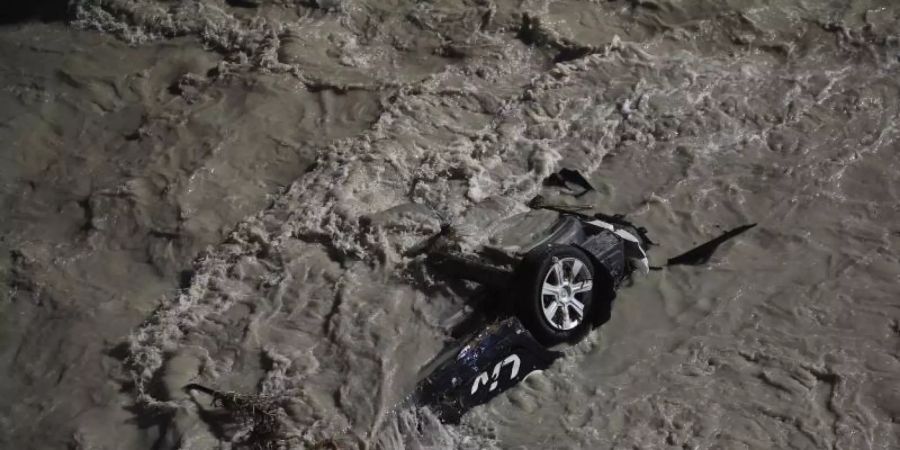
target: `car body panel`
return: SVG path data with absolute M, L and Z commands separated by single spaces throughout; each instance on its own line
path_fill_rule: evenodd
M 588 220 L 580 216 L 547 210 L 536 210 L 516 215 L 505 220 L 493 230 L 494 234 L 487 238 L 487 242 L 476 250 L 473 256 L 483 265 L 501 268 L 512 271 L 520 260 L 530 252 L 540 247 L 553 244 L 571 245 L 581 249 L 590 255 L 595 263 L 603 268 L 613 284 L 617 286 L 628 276 L 631 268 L 637 268 L 645 273 L 648 267 L 646 254 L 641 245 L 640 239 L 627 229 L 599 220 Z
M 454 423 L 469 409 L 487 402 L 501 393 L 519 383 L 532 373 L 548 368 L 563 353 L 547 349 L 535 340 L 517 318 L 511 317 L 487 327 L 441 355 L 428 368 L 429 375 L 420 381 L 414 395 L 416 405 L 429 407 L 443 422 Z

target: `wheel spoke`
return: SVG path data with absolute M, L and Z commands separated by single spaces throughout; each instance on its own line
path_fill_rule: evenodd
M 553 296 L 554 300 L 558 300 L 560 292 L 558 287 L 552 285 L 548 283 L 544 283 L 542 290 L 542 296 Z
M 556 280 L 556 286 L 562 286 L 564 278 L 563 272 L 562 261 L 553 264 L 551 271 L 555 274 Z
M 555 323 L 554 318 L 556 314 L 560 307 L 560 303 L 555 300 L 548 305 L 543 308 L 545 316 L 551 323 Z
M 567 330 L 573 327 L 572 322 L 570 318 L 569 309 L 568 307 L 564 307 L 562 310 L 562 318 L 563 320 L 562 327 Z
M 588 292 L 592 289 L 592 280 L 588 279 L 572 285 L 572 290 L 573 294 Z
M 570 276 L 566 281 L 574 281 L 577 277 L 578 274 L 584 266 L 582 262 L 577 259 L 573 259 L 572 264 Z
M 579 320 L 583 319 L 584 315 L 584 305 L 578 299 L 571 299 L 569 304 L 577 315 L 577 319 Z

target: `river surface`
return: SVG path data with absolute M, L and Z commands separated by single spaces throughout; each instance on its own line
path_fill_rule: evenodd
M 187 449 L 244 448 L 251 425 L 216 415 L 208 397 L 183 389 L 190 383 L 276 400 L 277 443 L 284 448 L 448 448 L 897 449 L 900 441 L 900 4 L 891 0 L 376 1 L 348 0 L 78 0 L 2 20 L 0 31 L 0 421 L 0 448 Z M 622 213 L 647 228 L 657 244 L 649 254 L 655 265 L 731 227 L 755 221 L 759 226 L 723 247 L 706 266 L 676 266 L 637 277 L 620 291 L 609 321 L 572 347 L 549 369 L 468 414 L 460 425 L 444 425 L 403 403 L 422 369 L 448 342 L 462 314 L 478 314 L 477 290 L 432 274 L 410 250 L 449 223 L 469 232 L 467 242 L 476 246 L 484 236 L 473 226 L 525 212 L 527 200 L 546 191 L 542 179 L 563 167 L 580 169 L 598 189 L 576 200 L 605 213 Z

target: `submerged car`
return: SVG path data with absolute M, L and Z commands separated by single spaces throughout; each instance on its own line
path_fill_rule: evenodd
M 635 272 L 646 274 L 651 269 L 645 249 L 652 244 L 645 230 L 616 215 L 595 214 L 589 215 L 563 207 L 547 206 L 540 196 L 530 203 L 532 210 L 500 220 L 488 213 L 480 220 L 470 220 L 464 230 L 447 227 L 428 244 L 428 263 L 437 271 L 446 275 L 476 282 L 486 287 L 485 293 L 501 306 L 499 315 L 452 344 L 427 366 L 413 396 L 415 404 L 428 407 L 445 422 L 455 422 L 470 408 L 486 402 L 531 374 L 549 367 L 562 353 L 552 350 L 555 345 L 579 340 L 594 326 L 607 321 L 618 288 Z M 721 243 L 751 228 L 752 224 L 735 228 L 685 253 L 668 260 L 668 265 L 705 263 Z
M 546 346 L 576 340 L 590 326 L 601 303 L 611 301 L 617 288 L 635 271 L 648 273 L 649 264 L 645 248 L 649 242 L 644 231 L 619 217 L 599 215 L 589 216 L 577 213 L 544 209 L 535 209 L 499 222 L 489 229 L 490 234 L 478 247 L 462 252 L 453 232 L 436 244 L 430 255 L 432 266 L 445 273 L 460 278 L 478 282 L 503 293 L 508 309 L 538 341 Z
M 541 208 L 536 208 L 489 225 L 477 223 L 468 233 L 449 228 L 430 244 L 428 261 L 434 269 L 444 274 L 482 284 L 501 306 L 501 315 L 494 321 L 460 339 L 441 354 L 427 367 L 414 396 L 416 404 L 427 406 L 446 422 L 455 422 L 471 407 L 484 403 L 536 371 L 548 368 L 561 353 L 551 349 L 554 345 L 578 340 L 594 325 L 605 321 L 617 288 L 635 271 L 648 273 L 649 264 L 645 248 L 649 243 L 644 229 L 637 227 L 618 216 L 592 215 Z M 479 233 L 478 243 L 472 247 L 468 238 Z

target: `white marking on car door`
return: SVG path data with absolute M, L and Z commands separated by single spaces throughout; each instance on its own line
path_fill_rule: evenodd
M 493 391 L 497 389 L 500 378 L 500 372 L 505 366 L 512 365 L 509 379 L 512 380 L 518 375 L 520 369 L 521 361 L 519 357 L 514 353 L 498 363 L 494 366 L 490 379 L 487 371 L 481 373 L 476 377 L 471 389 L 471 394 L 475 394 L 482 385 L 487 385 L 488 381 L 492 380 L 488 391 Z

